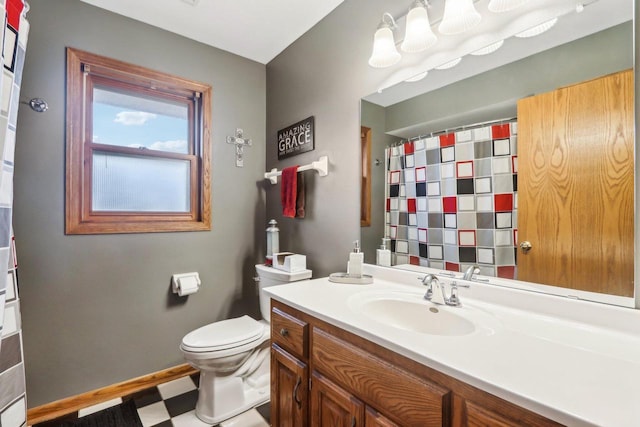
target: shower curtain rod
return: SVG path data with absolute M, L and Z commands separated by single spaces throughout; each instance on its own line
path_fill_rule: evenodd
M 470 130 L 491 125 L 498 124 L 503 124 L 510 121 L 514 120 L 518 117 L 508 117 L 510 118 L 505 118 L 476 123 L 468 125 L 465 125 L 454 128 L 447 128 L 441 131 L 432 132 L 428 134 L 421 135 L 403 140 L 396 144 L 392 144 L 391 147 L 401 144 L 405 142 L 410 142 L 415 141 L 421 139 L 425 137 L 432 137 L 459 131 Z

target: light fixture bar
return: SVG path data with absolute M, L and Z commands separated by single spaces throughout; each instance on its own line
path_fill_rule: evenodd
M 428 71 L 424 71 L 424 72 L 418 74 L 405 80 L 405 82 L 415 82 L 419 81 L 423 79 L 428 75 Z
M 494 52 L 500 48 L 504 44 L 504 40 L 500 40 L 500 41 L 494 43 L 470 53 L 471 55 L 480 56 L 489 54 Z
M 460 63 L 462 59 L 461 57 L 460 57 L 453 60 L 436 67 L 435 68 L 435 69 L 440 70 L 444 70 L 449 69 L 454 67 Z
M 522 38 L 528 38 L 536 36 L 541 34 L 547 31 L 553 27 L 557 23 L 558 19 L 557 17 L 550 20 L 519 33 L 515 35 L 515 37 Z

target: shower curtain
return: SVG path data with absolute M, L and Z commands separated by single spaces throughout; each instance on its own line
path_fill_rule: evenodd
M 29 6 L 22 0 L 0 0 L 0 16 L 4 16 L 4 25 L 0 35 L 3 65 L 0 77 L 0 267 L 0 427 L 17 427 L 26 426 L 26 397 L 20 310 L 17 277 L 17 264 L 12 226 L 14 151 L 21 79 L 24 63 L 29 24 L 25 17 Z
M 390 238 L 393 265 L 410 264 L 457 272 L 465 271 L 469 266 L 479 264 L 482 275 L 516 279 L 517 193 L 517 121 L 513 118 L 472 125 L 440 133 L 436 136 L 417 137 L 403 144 L 387 148 L 386 213 L 385 235 Z

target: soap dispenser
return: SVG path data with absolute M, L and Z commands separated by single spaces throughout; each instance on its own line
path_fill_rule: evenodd
M 362 277 L 362 271 L 364 258 L 364 254 L 361 252 L 359 242 L 357 239 L 354 243 L 354 248 L 349 257 L 348 267 L 347 271 L 349 276 L 358 278 Z
M 391 251 L 387 247 L 388 238 L 382 238 L 382 243 L 380 247 L 376 252 L 376 264 L 382 266 L 391 267 Z

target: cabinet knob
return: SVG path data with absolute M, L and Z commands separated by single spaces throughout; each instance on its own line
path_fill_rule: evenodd
M 522 251 L 522 252 L 526 254 L 528 252 L 532 249 L 532 244 L 528 241 L 524 241 L 519 244 Z
M 280 334 L 284 337 L 287 337 L 289 335 L 289 331 L 285 328 L 283 328 L 280 330 Z

